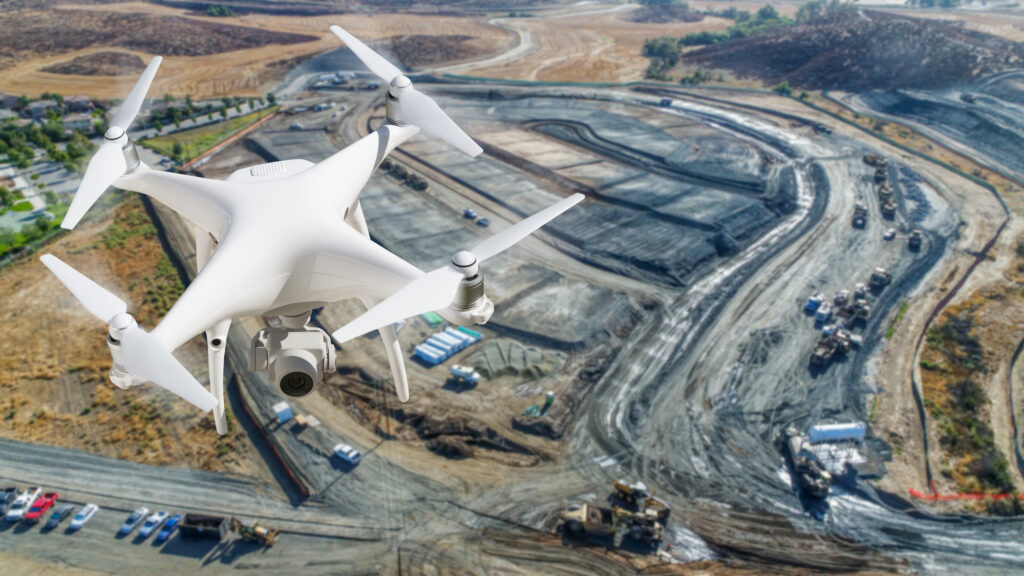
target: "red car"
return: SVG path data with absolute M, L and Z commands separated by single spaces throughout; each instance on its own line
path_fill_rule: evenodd
M 47 511 L 57 502 L 59 495 L 57 492 L 47 492 L 35 500 L 31 507 L 24 517 L 24 521 L 28 523 L 37 523 Z

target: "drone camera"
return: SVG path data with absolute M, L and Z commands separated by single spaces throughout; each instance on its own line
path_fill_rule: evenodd
M 277 383 L 285 395 L 299 397 L 310 394 L 322 380 L 325 373 L 335 372 L 335 349 L 328 335 L 320 329 L 307 326 L 292 328 L 284 326 L 273 326 L 260 330 L 251 341 L 249 359 L 249 370 L 267 372 L 270 378 Z

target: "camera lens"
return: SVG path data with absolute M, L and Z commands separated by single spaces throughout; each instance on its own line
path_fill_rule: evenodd
M 290 396 L 304 396 L 308 394 L 314 389 L 314 379 L 304 372 L 290 372 L 283 376 L 280 381 L 280 387 L 283 393 Z

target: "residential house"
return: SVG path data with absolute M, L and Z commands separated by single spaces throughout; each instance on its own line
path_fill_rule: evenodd
M 91 112 L 93 108 L 92 100 L 86 95 L 73 95 L 64 98 L 65 107 L 69 113 L 80 113 Z

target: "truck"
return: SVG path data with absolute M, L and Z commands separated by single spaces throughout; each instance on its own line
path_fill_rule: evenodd
M 823 365 L 830 361 L 837 351 L 837 344 L 834 335 L 823 335 L 819 340 L 811 354 L 810 363 L 817 366 Z
M 472 366 L 454 365 L 450 370 L 452 378 L 457 382 L 463 382 L 474 385 L 479 383 L 481 376 Z
M 633 512 L 620 507 L 604 508 L 584 502 L 567 507 L 561 514 L 561 529 L 568 538 L 598 540 L 611 538 L 616 546 L 620 544 L 623 537 L 652 546 L 657 546 L 664 538 L 664 527 L 656 511 Z
M 816 312 L 824 300 L 824 296 L 820 293 L 815 293 L 809 297 L 804 307 L 804 312 Z
M 854 228 L 865 228 L 868 214 L 867 207 L 861 202 L 856 202 L 852 219 L 852 224 Z
M 850 291 L 843 289 L 842 290 L 836 290 L 833 302 L 836 307 L 840 307 L 844 306 L 848 304 L 850 299 Z
M 889 201 L 885 202 L 881 208 L 881 212 L 883 216 L 888 219 L 891 219 L 895 217 L 896 207 L 896 202 L 890 199 Z
M 226 534 L 228 527 L 228 522 L 222 517 L 198 514 L 186 514 L 179 529 L 183 538 L 200 538 L 217 540 L 221 540 Z
M 230 527 L 232 531 L 238 533 L 244 540 L 258 543 L 265 547 L 269 548 L 274 545 L 281 530 L 268 528 L 260 525 L 258 521 L 254 521 L 248 524 L 245 524 L 233 517 L 230 520 Z
M 869 285 L 873 290 L 877 290 L 883 288 L 891 282 L 891 276 L 884 267 L 878 267 L 873 272 L 869 280 Z
M 923 237 L 921 231 L 914 229 L 908 237 L 908 248 L 912 251 L 917 251 L 921 246 Z
M 788 428 L 786 432 L 786 438 L 785 445 L 788 458 L 798 486 L 808 497 L 819 499 L 825 499 L 829 494 L 832 480 L 831 476 L 820 464 L 816 458 L 806 445 L 807 439 L 794 428 Z
M 832 316 L 833 312 L 832 305 L 828 302 L 823 302 L 820 306 L 815 313 L 815 321 L 821 323 L 827 322 Z

